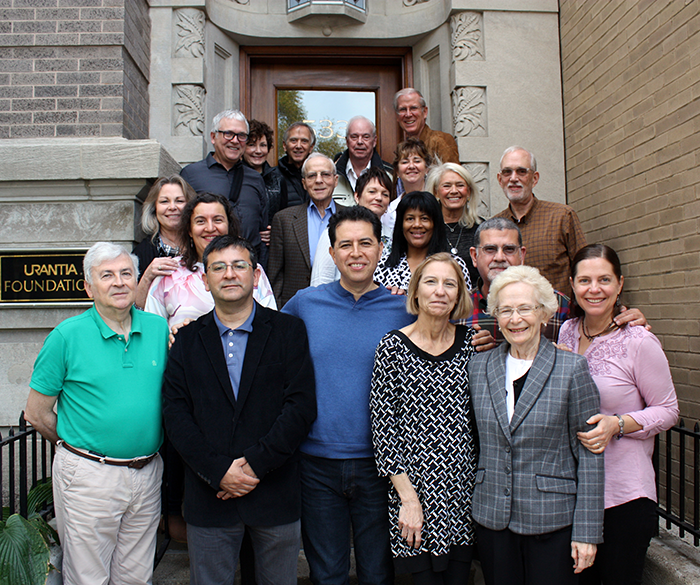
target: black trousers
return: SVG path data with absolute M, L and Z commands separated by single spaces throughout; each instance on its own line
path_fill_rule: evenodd
M 478 550 L 486 585 L 578 585 L 579 575 L 574 574 L 574 562 L 571 556 L 571 526 L 550 533 L 538 535 L 521 535 L 508 530 L 495 531 L 475 523 Z
M 641 585 L 645 557 L 651 539 L 656 533 L 658 522 L 655 502 L 647 498 L 640 498 L 605 510 L 604 521 L 604 542 L 599 545 L 594 565 L 581 574 L 581 585 Z

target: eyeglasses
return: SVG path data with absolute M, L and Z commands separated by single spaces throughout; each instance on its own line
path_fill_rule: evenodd
M 485 246 L 480 246 L 477 248 L 481 250 L 484 254 L 489 256 L 493 256 L 497 254 L 500 249 L 505 256 L 513 256 L 519 253 L 522 249 L 518 246 L 512 245 L 505 245 L 501 247 L 494 245 L 487 245 Z
M 319 173 L 315 172 L 310 172 L 305 175 L 304 178 L 310 181 L 315 181 L 318 176 L 321 176 L 322 180 L 327 181 L 331 179 L 335 176 L 333 172 L 327 171 L 323 171 Z
M 361 139 L 366 142 L 368 142 L 374 137 L 370 134 L 351 134 L 346 137 L 351 141 L 356 142 Z
M 507 168 L 501 169 L 500 174 L 505 177 L 510 177 L 514 173 L 521 178 L 526 177 L 533 169 L 528 168 L 519 167 L 515 169 Z
M 531 315 L 537 310 L 543 307 L 543 305 L 530 306 L 528 305 L 522 305 L 518 307 L 500 307 L 494 310 L 495 315 L 500 318 L 509 318 L 513 316 L 513 314 L 517 312 L 521 317 L 526 317 Z
M 247 133 L 243 132 L 223 131 L 217 130 L 216 132 L 222 135 L 226 141 L 229 141 L 236 137 L 240 143 L 245 143 L 247 140 L 249 135 Z
M 236 273 L 241 273 L 246 272 L 248 268 L 252 268 L 251 264 L 243 260 L 239 260 L 228 264 L 222 261 L 211 263 L 207 269 L 207 271 L 216 274 L 221 274 L 226 272 L 229 267 Z
M 399 115 L 405 115 L 409 113 L 411 114 L 415 114 L 424 109 L 423 108 L 422 106 L 408 106 L 410 107 L 402 106 L 404 107 L 400 107 L 396 110 Z

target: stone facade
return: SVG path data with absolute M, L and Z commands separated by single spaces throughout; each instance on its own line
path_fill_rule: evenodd
M 148 90 L 150 63 L 150 22 L 146 0 L 1 0 L 0 11 L 0 138 L 58 137 L 67 136 L 119 136 L 135 139 L 148 137 Z
M 241 47 L 252 46 L 391 47 L 412 48 L 411 84 L 425 94 L 429 107 L 429 126 L 456 135 L 462 161 L 473 174 L 481 192 L 483 216 L 502 210 L 507 203 L 496 183 L 497 164 L 505 147 L 519 143 L 537 153 L 542 176 L 537 193 L 543 199 L 565 202 L 562 98 L 559 53 L 557 0 L 372 0 L 360 19 L 355 8 L 316 2 L 310 9 L 287 14 L 287 0 L 0 0 L 0 139 L 0 198 L 0 251 L 89 247 L 95 240 L 110 239 L 127 245 L 139 240 L 140 203 L 152 179 L 183 164 L 201 159 L 210 148 L 209 125 L 216 112 L 241 105 Z M 6 359 L 0 366 L 0 426 L 14 424 L 26 398 L 29 372 L 44 337 L 58 322 L 76 311 L 76 307 L 0 307 L 0 346 Z
M 648 318 L 668 355 L 683 417 L 700 420 L 700 215 L 700 188 L 697 169 L 700 159 L 700 2 L 624 2 L 560 0 L 560 16 L 564 96 L 568 201 L 577 211 L 590 242 L 606 242 L 620 253 L 625 277 L 624 301 L 641 309 Z

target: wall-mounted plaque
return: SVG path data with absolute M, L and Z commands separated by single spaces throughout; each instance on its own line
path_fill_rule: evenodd
M 0 252 L 0 303 L 84 302 L 90 300 L 85 291 L 82 263 L 86 251 L 55 251 L 43 252 L 24 251 L 18 252 Z

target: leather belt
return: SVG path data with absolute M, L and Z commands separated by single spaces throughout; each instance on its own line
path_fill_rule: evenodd
M 150 463 L 158 454 L 158 453 L 132 459 L 116 459 L 94 454 L 84 450 L 73 447 L 64 441 L 60 440 L 57 444 L 62 446 L 72 453 L 76 455 L 98 463 L 115 466 L 122 466 L 137 469 L 141 469 Z

